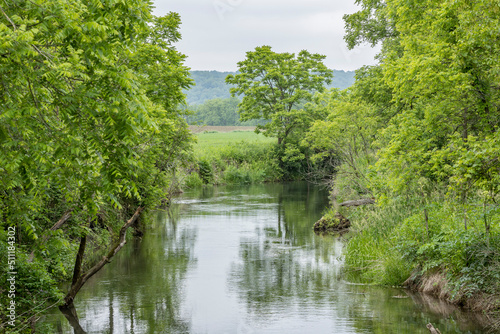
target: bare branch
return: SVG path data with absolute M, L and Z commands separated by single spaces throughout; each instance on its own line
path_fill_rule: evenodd
M 14 23 L 5 12 L 1 6 L 0 5 L 0 10 L 6 18 L 12 25 L 15 31 L 16 29 L 17 31 L 17 28 L 15 24 Z
M 64 298 L 66 307 L 67 306 L 71 305 L 76 295 L 84 284 L 90 278 L 107 264 L 111 259 L 126 243 L 126 233 L 129 227 L 133 225 L 140 215 L 144 207 L 138 207 L 133 216 L 124 224 L 120 230 L 119 237 L 116 243 L 112 246 L 107 255 L 102 258 L 102 260 L 80 276 L 72 285 L 70 290 Z
M 71 209 L 67 211 L 66 211 L 60 219 L 48 230 L 53 231 L 54 231 L 58 229 L 67 221 L 71 218 L 72 214 L 72 209 Z M 49 234 L 45 234 L 42 238 L 42 243 L 44 243 L 48 240 L 50 236 Z M 33 250 L 30 255 L 28 259 L 28 262 L 32 262 L 34 258 L 34 254 L 35 250 Z

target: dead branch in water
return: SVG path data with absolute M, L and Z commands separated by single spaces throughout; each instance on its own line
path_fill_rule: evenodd
M 340 203 L 340 206 L 344 206 L 348 207 L 353 206 L 358 206 L 370 204 L 374 204 L 376 200 L 372 199 L 359 199 L 361 200 L 356 200 L 346 201 L 342 203 Z

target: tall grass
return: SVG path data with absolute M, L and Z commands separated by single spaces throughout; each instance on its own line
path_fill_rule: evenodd
M 333 200 L 337 203 L 347 200 L 374 196 L 378 199 L 376 205 L 347 208 L 334 205 L 332 209 L 350 219 L 352 225 L 345 251 L 345 269 L 349 279 L 369 283 L 396 286 L 402 285 L 411 275 L 428 274 L 438 272 L 446 276 L 450 294 L 459 301 L 479 294 L 500 295 L 500 208 L 497 204 L 485 205 L 483 194 L 478 193 L 468 199 L 465 204 L 448 192 L 448 186 L 437 183 L 425 185 L 426 195 L 422 194 L 422 185 L 409 185 L 405 190 L 389 194 L 387 189 L 377 189 L 370 165 L 373 160 L 369 157 L 363 157 L 354 161 L 355 165 L 344 164 L 339 167 L 334 182 Z
M 426 203 L 415 197 L 405 196 L 395 197 L 377 205 L 344 210 L 353 223 L 353 231 L 346 247 L 345 267 L 350 278 L 371 283 L 387 285 L 400 285 L 413 274 L 440 272 L 448 277 L 450 293 L 458 298 L 469 297 L 479 293 L 500 294 L 500 211 L 498 207 L 485 207 L 479 197 L 473 199 L 465 206 L 446 194 L 446 188 L 444 187 L 433 194 L 431 203 Z M 485 222 L 492 225 L 487 232 Z M 465 217 L 467 221 L 467 229 L 464 223 Z

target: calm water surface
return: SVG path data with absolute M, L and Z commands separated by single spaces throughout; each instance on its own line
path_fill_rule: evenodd
M 430 321 L 444 333 L 485 333 L 478 323 L 478 317 L 460 311 L 434 299 L 411 294 L 403 290 L 351 284 L 342 278 L 342 241 L 336 238 L 316 236 L 312 230 L 313 223 L 320 218 L 328 203 L 328 195 L 325 189 L 303 183 L 209 188 L 187 193 L 176 199 L 170 212 L 159 212 L 152 226 L 142 240 L 129 243 L 110 264 L 88 282 L 77 296 L 75 303 L 81 329 L 77 332 L 57 310 L 46 316 L 45 321 L 57 326 L 57 333 L 212 333 L 217 334 L 272 333 L 430 333 L 424 326 Z

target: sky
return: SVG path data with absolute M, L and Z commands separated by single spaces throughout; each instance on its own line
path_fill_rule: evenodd
M 343 39 L 344 31 L 343 15 L 356 12 L 359 8 L 354 4 L 355 0 L 154 0 L 154 15 L 160 16 L 172 11 L 180 14 L 182 22 L 181 28 L 182 40 L 176 44 L 178 50 L 188 56 L 185 64 L 193 70 L 237 71 L 237 61 L 245 60 L 246 51 L 253 51 L 257 46 L 270 45 L 273 51 L 297 53 L 305 49 L 312 53 L 318 53 L 326 56 L 325 65 L 332 69 L 343 70 L 355 70 L 364 65 L 376 64 L 374 57 L 379 50 L 368 45 L 357 46 L 354 50 L 348 50 Z

